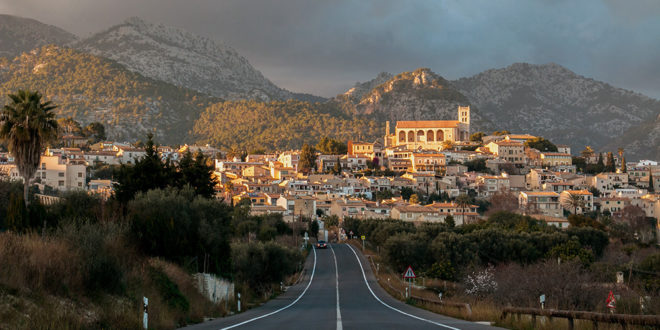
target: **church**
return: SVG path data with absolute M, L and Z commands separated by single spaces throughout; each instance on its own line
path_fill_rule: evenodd
M 458 106 L 458 120 L 407 121 L 397 121 L 394 134 L 391 133 L 389 120 L 386 124 L 385 147 L 395 147 L 404 146 L 408 149 L 430 149 L 439 150 L 443 149 L 443 141 L 459 142 L 468 141 L 470 134 L 470 106 L 462 107 Z

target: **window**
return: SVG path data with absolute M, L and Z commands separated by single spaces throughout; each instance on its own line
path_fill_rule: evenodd
M 58 175 L 60 177 L 64 177 L 64 172 L 59 172 Z
M 78 185 L 78 187 L 82 187 L 82 182 L 79 182 Z
M 46 172 L 42 172 L 41 176 L 43 180 L 44 179 L 46 178 Z
M 83 173 L 81 172 L 79 172 L 78 175 L 79 178 L 82 178 L 83 177 Z
M 58 186 L 61 186 L 59 187 L 64 186 L 64 181 L 60 180 L 58 183 Z
M 46 164 L 44 163 L 42 163 L 41 166 L 42 169 L 46 169 Z

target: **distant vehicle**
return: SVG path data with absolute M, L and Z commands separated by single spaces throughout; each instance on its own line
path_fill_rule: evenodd
M 316 247 L 318 249 L 326 249 L 327 247 L 327 243 L 325 241 L 321 240 L 319 240 L 318 242 L 317 240 Z

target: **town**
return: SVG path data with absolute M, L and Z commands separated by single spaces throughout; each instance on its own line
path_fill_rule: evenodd
M 387 121 L 383 138 L 373 142 L 357 141 L 339 141 L 326 137 L 314 148 L 306 145 L 303 149 L 269 153 L 254 153 L 220 150 L 209 145 L 157 146 L 161 159 L 176 162 L 187 152 L 203 154 L 214 166 L 213 175 L 216 179 L 216 197 L 234 205 L 247 201 L 252 215 L 281 214 L 285 222 L 332 217 L 340 222 L 346 218 L 369 219 L 394 219 L 413 223 L 434 222 L 444 223 L 449 217 L 455 225 L 476 223 L 495 211 L 509 211 L 531 216 L 548 224 L 565 229 L 571 225 L 570 215 L 584 215 L 592 218 L 607 217 L 620 221 L 635 222 L 646 217 L 658 219 L 660 210 L 660 174 L 658 161 L 648 160 L 626 163 L 623 149 L 613 152 L 596 152 L 587 146 L 576 157 L 569 146 L 553 144 L 545 139 L 522 132 L 514 133 L 503 131 L 488 134 L 470 131 L 470 106 L 458 108 L 456 120 L 420 121 L 397 121 L 393 131 Z M 145 150 L 135 144 L 106 141 L 91 142 L 84 136 L 67 134 L 59 137 L 59 148 L 47 148 L 41 159 L 34 181 L 39 189 L 38 198 L 45 204 L 51 204 L 58 200 L 58 192 L 81 190 L 107 198 L 113 194 L 112 168 L 124 164 L 131 164 L 145 156 Z M 4 154 L 0 169 L 6 180 L 22 180 L 9 152 Z

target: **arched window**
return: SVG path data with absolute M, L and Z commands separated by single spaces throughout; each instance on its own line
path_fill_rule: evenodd
M 404 131 L 400 131 L 399 134 L 399 142 L 405 142 L 406 140 L 406 135 Z
M 438 130 L 437 132 L 436 139 L 439 143 L 440 142 L 444 141 L 444 132 L 442 130 Z
M 414 142 L 415 140 L 415 138 L 414 131 L 409 131 L 408 134 L 408 142 Z
M 417 133 L 417 140 L 415 141 L 419 141 L 418 142 L 423 140 L 423 138 L 425 135 L 424 131 L 420 130 L 418 130 Z
M 434 134 L 432 130 L 428 130 L 427 133 L 427 142 L 433 142 L 434 140 Z

